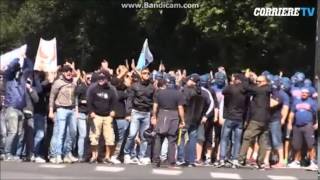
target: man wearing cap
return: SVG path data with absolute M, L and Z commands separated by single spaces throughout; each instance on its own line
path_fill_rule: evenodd
M 175 160 L 176 145 L 177 137 L 178 127 L 183 128 L 185 124 L 184 119 L 184 108 L 183 110 L 184 101 L 183 96 L 181 92 L 175 88 L 175 78 L 170 76 L 166 78 L 166 84 L 162 88 L 158 90 L 154 97 L 153 110 L 153 114 L 151 120 L 152 125 L 155 126 L 156 137 L 155 142 L 153 159 L 157 167 L 161 166 L 160 165 L 160 157 L 161 147 L 163 142 L 165 138 L 168 138 L 168 159 L 170 167 L 174 167 L 176 163 Z
M 301 156 L 301 152 L 303 141 L 305 141 L 308 149 L 309 158 L 311 162 L 309 168 L 319 168 L 315 162 L 315 154 L 313 151 L 315 140 L 315 136 L 314 132 L 318 127 L 318 123 L 316 120 L 317 107 L 317 103 L 309 97 L 309 90 L 306 88 L 301 88 L 301 98 L 294 101 L 291 107 L 291 111 L 289 117 L 289 126 L 292 128 L 293 132 L 292 145 L 295 152 L 294 155 L 294 161 L 289 164 L 288 166 L 293 168 L 297 168 L 301 167 L 300 164 Z
M 74 93 L 76 85 L 73 81 L 73 74 L 72 76 L 73 69 L 69 65 L 65 65 L 61 68 L 62 76 L 53 83 L 50 94 L 49 101 L 49 113 L 48 117 L 54 121 L 53 135 L 51 140 L 50 151 L 51 157 L 49 162 L 56 163 L 62 163 L 62 155 L 64 155 L 64 162 L 74 162 L 78 160 L 71 154 L 73 144 L 76 139 L 76 125 L 75 112 L 74 110 L 75 106 L 75 102 Z M 64 136 L 66 137 L 64 142 Z
M 200 76 L 197 74 L 191 74 L 185 86 L 182 91 L 185 100 L 186 128 L 188 133 L 189 139 L 185 147 L 185 161 L 186 161 L 184 165 L 195 167 L 196 165 L 196 146 L 198 139 L 198 128 L 201 123 L 205 123 L 211 114 L 213 110 L 213 105 L 209 105 L 211 104 L 210 98 L 206 98 L 206 94 L 209 92 L 205 92 L 200 86 Z
M 97 77 L 98 83 L 92 86 L 91 90 L 87 93 L 87 99 L 88 113 L 92 119 L 94 125 L 90 127 L 90 132 L 89 137 L 91 142 L 92 156 L 89 163 L 96 163 L 98 156 L 98 148 L 100 135 L 103 134 L 104 140 L 105 140 L 106 150 L 105 156 L 104 163 L 113 163 L 110 159 L 114 150 L 115 140 L 115 135 L 113 127 L 113 119 L 115 115 L 114 106 L 116 105 L 117 97 L 115 91 L 109 86 L 108 79 L 108 74 L 100 73 Z
M 148 129 L 150 125 L 150 116 L 153 103 L 153 99 L 154 91 L 153 85 L 150 80 L 150 72 L 148 68 L 146 68 L 141 71 L 141 80 L 133 84 L 129 91 L 127 104 L 128 106 L 128 110 L 127 115 L 131 115 L 131 119 L 128 138 L 124 147 L 124 163 L 127 164 L 133 163 L 130 155 L 133 148 L 135 139 L 139 131 L 139 134 L 141 141 L 139 152 L 139 165 L 146 165 L 151 162 L 150 157 L 147 157 L 146 154 L 148 143 L 146 139 L 143 135 L 144 131 Z

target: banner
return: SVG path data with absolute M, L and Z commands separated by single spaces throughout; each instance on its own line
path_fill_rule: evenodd
M 140 56 L 138 60 L 137 66 L 137 70 L 141 70 L 149 65 L 153 60 L 153 56 L 149 48 L 148 44 L 148 40 L 147 38 L 144 42 L 142 50 L 140 54 Z
M 47 72 L 55 72 L 57 69 L 57 55 L 56 42 L 56 38 L 52 38 L 54 39 L 48 41 L 41 38 L 40 39 L 39 45 L 35 61 L 34 70 L 37 70 Z
M 22 60 L 24 59 L 19 57 L 25 57 L 26 52 L 27 48 L 27 46 L 26 44 L 22 46 L 6 53 L 0 56 L 0 67 L 2 71 L 6 70 L 8 65 L 15 59 L 18 58 Z M 21 68 L 23 64 L 23 61 L 19 61 Z

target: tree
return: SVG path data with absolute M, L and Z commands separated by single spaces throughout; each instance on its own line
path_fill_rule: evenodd
M 316 17 L 253 17 L 253 11 L 255 7 L 267 7 L 314 6 L 315 2 L 278 1 L 266 0 L 262 1 L 200 0 L 196 1 L 186 0 L 178 0 L 173 2 L 186 3 L 198 3 L 201 7 L 192 9 L 129 9 L 121 8 L 121 3 L 127 2 L 134 3 L 142 3 L 144 0 L 124 1 L 113 0 L 107 1 L 92 0 L 82 1 L 48 0 L 44 1 L 31 0 L 19 1 L 1 0 L 0 5 L 0 36 L 1 40 L 0 49 L 1 54 L 26 42 L 29 48 L 28 53 L 30 57 L 34 57 L 37 49 L 40 37 L 47 39 L 57 37 L 58 47 L 58 59 L 61 64 L 65 58 L 73 57 L 80 67 L 89 70 L 95 69 L 102 58 L 107 58 L 113 66 L 120 63 L 125 59 L 138 58 L 144 38 L 148 38 L 151 51 L 153 52 L 155 59 L 154 66 L 161 60 L 170 68 L 186 68 L 192 71 L 203 72 L 221 65 L 225 66 L 231 71 L 235 71 L 249 67 L 255 70 L 260 71 L 267 69 L 276 72 L 280 69 L 286 73 L 298 70 L 302 70 L 312 74 L 313 70 L 315 25 Z M 172 2 L 170 1 L 150 0 L 149 3 Z

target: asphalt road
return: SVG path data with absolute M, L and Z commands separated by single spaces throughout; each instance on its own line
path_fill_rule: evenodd
M 99 179 L 122 180 L 128 179 L 133 180 L 140 180 L 181 179 L 185 180 L 190 179 L 194 180 L 211 179 L 247 179 L 258 180 L 262 179 L 277 180 L 308 180 L 317 179 L 318 176 L 316 172 L 307 171 L 303 169 L 273 169 L 264 171 L 255 169 L 237 169 L 219 168 L 207 167 L 183 168 L 176 170 L 171 170 L 164 168 L 153 168 L 152 166 L 122 165 L 113 166 L 102 164 L 89 164 L 85 163 L 79 164 L 48 164 L 50 163 L 43 164 L 16 162 L 1 162 L 1 180 L 8 179 L 15 180 L 24 179 L 34 180 L 43 179 L 81 179 L 90 180 Z

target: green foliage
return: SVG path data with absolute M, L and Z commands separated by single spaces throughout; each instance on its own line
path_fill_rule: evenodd
M 29 43 L 29 56 L 34 58 L 40 37 L 47 39 L 57 37 L 58 45 L 58 54 L 60 63 L 66 58 L 72 57 L 77 60 L 80 67 L 92 70 L 103 56 L 108 58 L 113 65 L 122 63 L 125 58 L 138 58 L 144 38 L 149 38 L 149 44 L 157 63 L 161 60 L 170 68 L 187 68 L 193 71 L 203 71 L 223 65 L 228 69 L 234 71 L 249 67 L 258 70 L 269 69 L 275 71 L 281 70 L 287 72 L 297 70 L 312 71 L 314 53 L 315 16 L 311 18 L 299 17 L 253 17 L 253 11 L 255 7 L 273 7 L 302 6 L 289 1 L 279 1 L 267 0 L 259 1 L 251 0 L 243 1 L 221 0 L 180 0 L 174 1 L 148 0 L 149 3 L 173 2 L 188 3 L 198 3 L 201 7 L 192 9 L 129 9 L 121 8 L 121 1 L 117 0 L 104 1 L 98 0 L 67 1 L 61 0 L 26 0 L 20 1 L 0 0 L 0 50 L 1 54 L 24 43 Z M 143 3 L 143 0 L 127 0 L 131 3 Z M 314 5 L 314 2 L 310 2 L 309 6 Z

